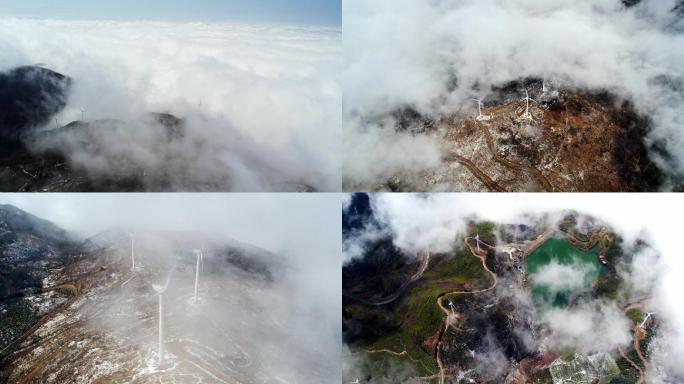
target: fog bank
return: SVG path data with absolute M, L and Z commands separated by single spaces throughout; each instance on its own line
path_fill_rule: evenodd
M 51 129 L 78 120 L 93 122 L 89 136 L 82 133 L 65 145 L 64 140 L 49 140 L 41 146 L 60 150 L 74 166 L 94 176 L 110 176 L 112 172 L 128 174 L 138 173 L 165 178 L 173 190 L 290 191 L 305 189 L 338 190 L 340 179 L 339 137 L 341 93 L 337 80 L 341 57 L 340 32 L 338 28 L 208 23 L 33 20 L 0 18 L 0 72 L 22 65 L 39 64 L 68 76 L 74 80 L 67 106 L 49 125 L 37 129 Z M 153 128 L 139 122 L 147 112 L 169 113 L 185 120 L 185 135 L 171 144 L 164 144 Z M 120 120 L 126 128 L 113 132 L 98 125 L 98 120 Z M 100 144 L 102 149 L 93 154 L 79 139 Z

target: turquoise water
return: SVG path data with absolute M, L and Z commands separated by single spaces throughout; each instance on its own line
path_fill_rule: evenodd
M 534 252 L 525 259 L 526 269 L 531 276 L 531 283 L 533 299 L 539 309 L 560 308 L 567 306 L 571 297 L 575 293 L 585 291 L 591 287 L 598 278 L 608 272 L 607 268 L 601 264 L 598 258 L 599 250 L 595 247 L 587 252 L 575 247 L 566 239 L 562 237 L 554 237 L 546 242 Z M 549 273 L 553 266 L 556 271 L 561 270 L 566 273 Z M 539 273 L 543 271 L 547 272 L 544 279 Z M 567 277 L 582 277 L 578 281 Z

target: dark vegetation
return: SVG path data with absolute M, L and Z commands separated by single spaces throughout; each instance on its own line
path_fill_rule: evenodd
M 4 300 L 0 301 L 0 351 L 7 347 L 15 339 L 26 331 L 38 320 L 35 312 L 32 308 L 29 302 L 22 298 L 13 298 L 15 299 Z M 0 354 L 1 359 L 3 354 Z
M 370 245 L 365 258 L 352 260 L 343 267 L 343 291 L 348 294 L 353 294 L 370 300 L 387 296 L 393 294 L 405 284 L 416 271 L 418 267 L 415 258 L 409 256 L 394 245 L 391 238 L 383 238 Z
M 268 263 L 260 258 L 255 254 L 250 254 L 249 252 L 242 249 L 229 247 L 216 251 L 218 257 L 232 267 L 242 272 L 247 274 L 251 277 L 256 277 L 268 282 L 273 282 L 274 276 Z
M 0 154 L 18 149 L 22 146 L 21 139 L 28 129 L 49 122 L 52 116 L 61 110 L 66 106 L 67 96 L 72 81 L 63 75 L 41 67 L 25 66 L 16 68 L 4 73 L 0 73 L 0 132 Z
M 625 184 L 631 186 L 632 191 L 639 192 L 657 190 L 659 186 L 663 184 L 665 178 L 662 172 L 649 156 L 649 149 L 644 140 L 652 128 L 651 120 L 646 116 L 638 115 L 632 103 L 628 101 L 621 101 L 619 108 L 614 107 L 615 100 L 612 96 L 608 98 L 612 108 L 607 108 L 612 115 L 612 119 L 621 127 L 621 133 L 615 137 L 616 143 L 616 150 L 613 155 L 618 172 Z
M 351 196 L 349 205 L 343 212 L 342 219 L 343 241 L 351 240 L 367 231 L 376 231 L 380 234 L 377 239 L 369 240 L 362 244 L 364 251 L 363 257 L 350 260 L 343 268 L 343 294 L 348 297 L 354 297 L 362 301 L 374 301 L 392 296 L 405 287 L 410 280 L 412 275 L 416 273 L 419 267 L 419 263 L 413 255 L 408 255 L 394 245 L 391 234 L 387 231 L 383 231 L 383 225 L 375 217 L 369 195 L 365 193 L 356 193 Z
M 437 371 L 433 355 L 437 336 L 443 323 L 444 314 L 437 305 L 437 298 L 450 291 L 482 288 L 491 284 L 489 275 L 483 270 L 479 260 L 471 255 L 464 247 L 459 246 L 450 253 L 433 255 L 431 259 L 429 268 L 419 280 L 399 299 L 389 304 L 381 306 L 368 305 L 346 297 L 343 304 L 343 334 L 345 342 L 370 349 L 388 348 L 397 352 L 406 350 L 413 360 L 421 361 L 415 365 L 420 375 L 432 375 Z
M 43 288 L 43 279 L 49 275 L 51 270 L 58 270 L 69 267 L 80 253 L 77 241 L 68 233 L 52 223 L 29 214 L 13 206 L 0 205 L 0 367 L 5 363 L 2 359 L 16 347 L 15 341 L 39 321 L 39 314 L 27 297 L 40 293 Z M 59 297 L 63 297 L 65 292 L 58 292 Z
M 434 131 L 437 127 L 436 121 L 433 119 L 421 113 L 412 106 L 405 106 L 392 112 L 390 115 L 395 122 L 395 129 L 400 132 L 408 132 L 412 134 L 422 134 Z
M 171 175 L 165 176 L 155 188 L 144 184 L 143 171 L 128 170 L 126 174 L 118 174 L 112 169 L 112 175 L 94 176 L 74 167 L 68 160 L 65 151 L 77 144 L 83 152 L 97 154 L 105 146 L 110 144 L 97 139 L 98 135 L 119 130 L 128 123 L 118 120 L 74 121 L 62 126 L 55 120 L 55 128 L 36 133 L 34 128 L 50 124 L 56 114 L 63 110 L 66 105 L 72 81 L 69 77 L 42 67 L 24 66 L 0 74 L 0 191 L 20 192 L 45 191 L 73 192 L 112 191 L 170 190 L 171 186 Z M 185 138 L 185 121 L 169 113 L 149 113 L 141 118 L 147 129 L 161 129 L 160 136 L 168 143 Z M 69 147 L 63 144 L 69 142 Z
M 627 7 L 631 7 L 636 5 L 640 3 L 643 0 L 621 0 L 623 4 Z
M 77 244 L 70 234 L 48 221 L 36 217 L 10 205 L 0 205 L 0 300 L 12 297 L 20 297 L 28 290 L 40 289 L 42 278 L 47 275 L 48 268 L 58 268 L 67 264 L 71 256 L 76 253 Z

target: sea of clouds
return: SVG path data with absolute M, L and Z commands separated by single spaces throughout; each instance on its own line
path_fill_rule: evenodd
M 207 23 L 39 20 L 6 18 L 0 20 L 0 71 L 23 65 L 39 64 L 68 76 L 74 80 L 66 109 L 44 130 L 76 120 L 118 119 L 128 124 L 114 135 L 107 133 L 93 139 L 105 144 L 105 149 L 95 154 L 73 144 L 63 150 L 71 162 L 95 176 L 110 173 L 107 164 L 116 164 L 118 174 L 127 167 L 144 170 L 149 175 L 160 173 L 169 178 L 173 189 L 186 190 L 276 191 L 309 189 L 340 190 L 341 90 L 337 79 L 341 64 L 341 32 L 339 28 Z M 167 112 L 186 120 L 186 137 L 170 146 L 159 145 L 160 138 L 146 132 L 139 118 L 149 112 Z

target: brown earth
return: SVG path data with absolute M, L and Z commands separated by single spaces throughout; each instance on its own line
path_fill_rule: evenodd
M 525 118 L 526 101 L 516 96 L 486 102 L 482 114 L 491 116 L 490 120 L 478 121 L 475 101 L 473 110 L 441 116 L 432 123 L 433 132 L 441 137 L 443 145 L 443 167 L 435 170 L 424 170 L 410 174 L 394 175 L 374 189 L 427 191 L 431 190 L 488 191 L 657 191 L 663 182 L 663 174 L 650 159 L 644 139 L 649 129 L 649 120 L 638 114 L 631 103 L 605 92 L 589 92 L 571 89 L 562 89 L 554 93 L 529 90 L 531 96 L 540 102 L 530 102 L 531 119 Z

